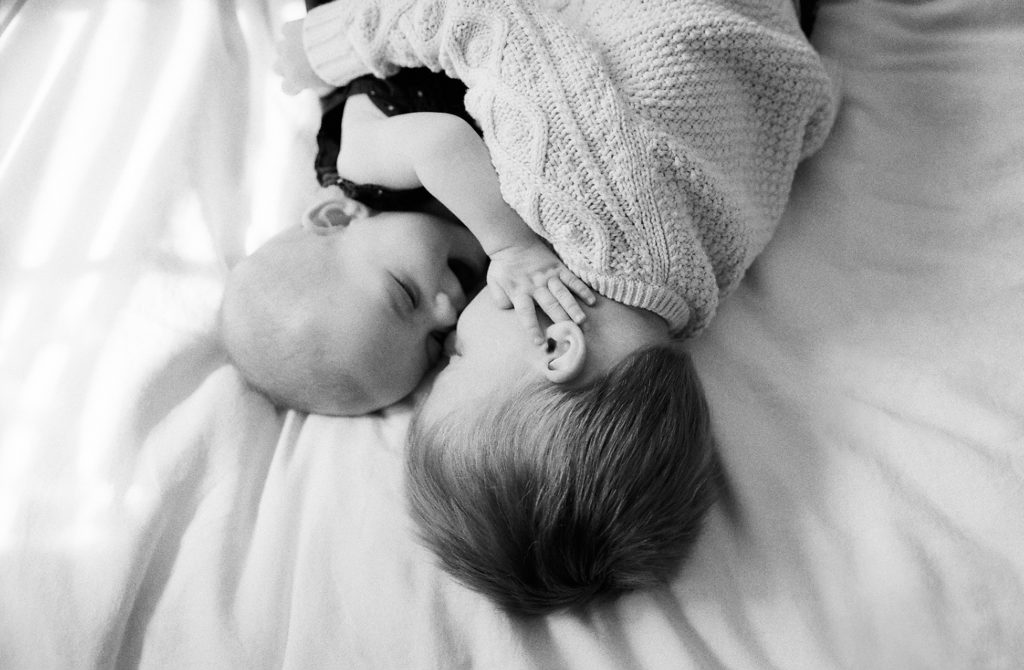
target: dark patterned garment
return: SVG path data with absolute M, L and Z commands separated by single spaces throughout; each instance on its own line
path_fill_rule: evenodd
M 323 113 L 317 139 L 318 149 L 315 164 L 318 181 L 323 186 L 338 185 L 348 197 L 359 201 L 371 208 L 382 211 L 420 211 L 427 207 L 432 198 L 424 188 L 402 190 L 390 189 L 374 184 L 358 184 L 342 178 L 338 175 L 337 162 L 341 144 L 341 123 L 346 99 L 355 95 L 366 94 L 383 113 L 390 116 L 414 112 L 440 112 L 454 114 L 466 120 L 480 133 L 475 123 L 467 113 L 463 103 L 466 88 L 462 82 L 424 68 L 402 69 L 388 79 L 379 79 L 371 75 L 363 76 L 334 91 L 321 100 Z

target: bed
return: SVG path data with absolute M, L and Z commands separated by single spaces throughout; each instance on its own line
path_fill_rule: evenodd
M 690 562 L 671 584 L 587 612 L 512 619 L 446 577 L 416 541 L 402 501 L 402 446 L 412 400 L 370 417 L 335 418 L 278 412 L 226 367 L 211 333 L 227 267 L 295 217 L 316 187 L 310 166 L 319 111 L 313 94 L 285 97 L 271 69 L 274 36 L 283 21 L 303 15 L 303 4 L 278 0 L 13 1 L 0 6 L 0 596 L 0 668 L 353 668 L 1015 668 L 1024 663 L 1024 51 L 1024 6 L 1016 0 L 822 1 L 812 39 L 842 78 L 842 102 L 832 137 L 799 171 L 779 232 L 692 350 L 709 395 L 729 486 Z

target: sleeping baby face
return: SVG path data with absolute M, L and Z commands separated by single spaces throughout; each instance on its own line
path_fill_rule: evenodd
M 447 220 L 422 213 L 390 212 L 353 216 L 345 201 L 327 200 L 306 213 L 303 225 L 280 233 L 232 270 L 221 311 L 222 335 L 230 357 L 249 382 L 283 406 L 321 414 L 360 415 L 389 405 L 408 395 L 441 356 L 442 344 L 484 274 L 486 257 L 467 229 Z

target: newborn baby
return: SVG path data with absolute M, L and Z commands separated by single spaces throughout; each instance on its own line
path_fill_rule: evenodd
M 345 197 L 338 189 L 325 189 L 325 199 L 305 213 L 302 224 L 281 232 L 233 268 L 228 279 L 220 313 L 221 337 L 231 360 L 248 382 L 280 406 L 328 415 L 360 415 L 388 406 L 409 394 L 442 354 L 442 342 L 484 276 L 486 257 L 470 230 L 445 218 L 420 212 L 374 212 Z

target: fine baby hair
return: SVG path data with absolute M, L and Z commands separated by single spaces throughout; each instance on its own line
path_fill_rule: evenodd
M 368 392 L 359 381 L 345 370 L 344 361 L 331 354 L 328 347 L 332 340 L 323 328 L 324 322 L 316 316 L 323 303 L 332 299 L 328 294 L 330 287 L 322 282 L 304 282 L 296 270 L 303 267 L 301 254 L 282 249 L 282 254 L 266 249 L 258 251 L 230 276 L 220 314 L 220 330 L 230 360 L 249 383 L 279 406 L 320 413 L 355 413 L 371 404 Z
M 329 415 L 358 415 L 381 409 L 407 396 L 441 356 L 441 342 L 482 274 L 484 258 L 470 232 L 449 220 L 419 212 L 376 212 L 327 189 L 327 198 L 307 211 L 303 225 L 285 229 L 235 266 L 229 275 L 220 312 L 220 333 L 229 358 L 248 383 L 281 407 Z
M 526 330 L 540 338 L 534 303 L 553 320 L 585 320 L 576 298 L 592 304 L 595 295 L 503 199 L 489 153 L 463 106 L 464 85 L 428 68 L 399 69 L 383 77 L 368 74 L 346 83 L 321 101 L 324 108 L 315 164 L 320 185 L 338 194 L 310 218 L 315 225 L 285 231 L 232 270 L 221 309 L 221 330 L 230 358 L 248 382 L 283 407 L 324 414 L 356 415 L 378 410 L 406 397 L 441 357 L 441 344 L 486 271 L 489 290 L 494 299 L 516 309 Z M 309 66 L 295 22 L 285 25 L 277 67 L 282 72 L 307 72 Z M 363 214 L 349 214 L 343 204 L 358 201 Z M 289 91 L 293 79 L 287 73 L 283 85 Z
M 328 414 L 355 414 L 375 408 L 373 394 L 360 379 L 349 371 L 347 361 L 332 350 L 332 343 L 346 334 L 328 332 L 332 322 L 324 317 L 324 310 L 342 298 L 335 294 L 338 289 L 325 279 L 323 269 L 326 264 L 313 249 L 321 242 L 299 230 L 291 230 L 273 238 L 236 266 L 229 275 L 219 316 L 221 337 L 230 360 L 248 382 L 278 406 Z M 360 205 L 353 201 L 345 214 L 350 217 Z
M 717 496 L 717 469 L 706 399 L 689 356 L 676 344 L 659 344 L 635 351 L 604 375 L 579 386 L 528 383 L 479 411 L 459 413 L 429 425 L 416 416 L 411 427 L 407 457 L 408 497 L 423 540 L 441 558 L 441 566 L 460 581 L 494 599 L 503 609 L 516 614 L 542 614 L 668 581 L 698 538 L 703 518 Z

